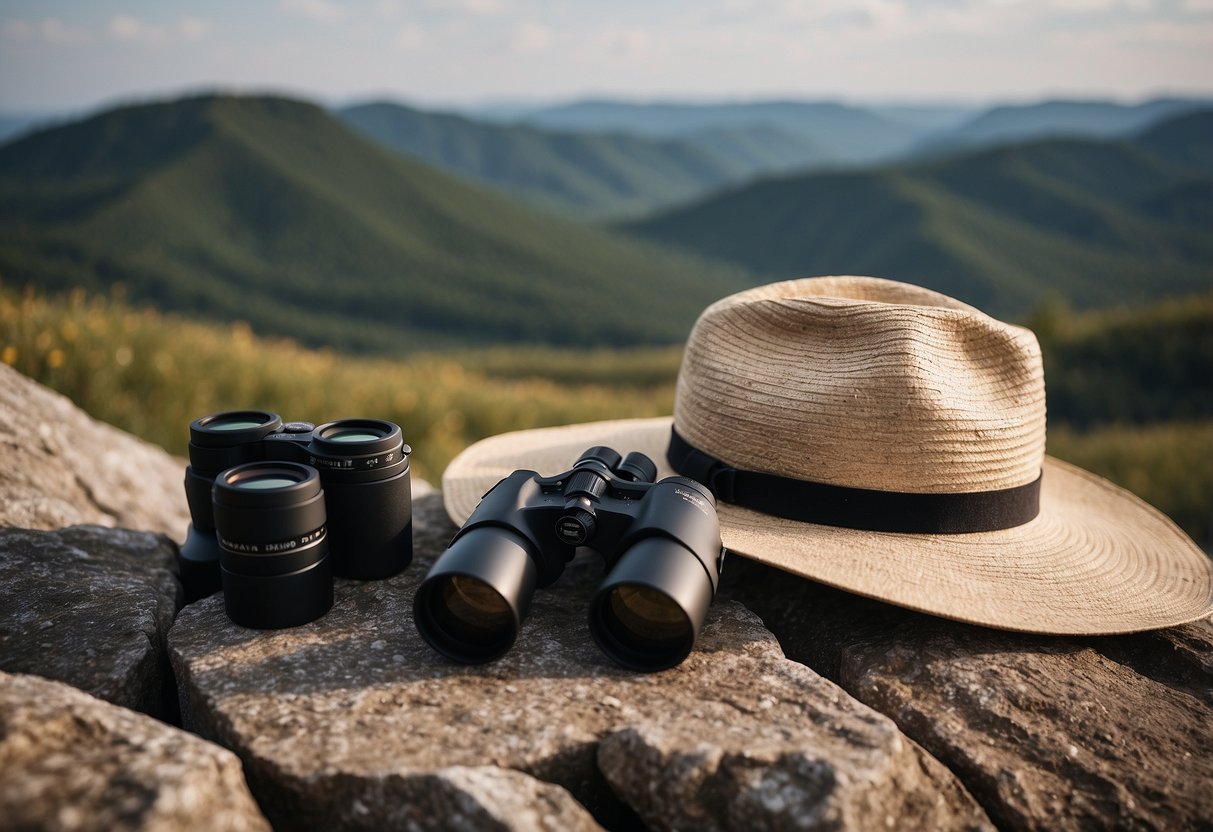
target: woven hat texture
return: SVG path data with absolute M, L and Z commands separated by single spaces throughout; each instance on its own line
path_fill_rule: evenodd
M 443 476 L 447 512 L 460 524 L 494 483 L 520 467 L 551 475 L 565 469 L 590 445 L 642 451 L 658 463 L 660 477 L 676 474 L 665 458 L 672 424 L 687 442 L 733 467 L 837 486 L 919 494 L 998 491 L 1041 481 L 1040 512 L 1034 519 L 1011 528 L 956 534 L 877 532 L 787 519 L 723 502 L 718 507 L 724 544 L 733 552 L 842 589 L 948 618 L 1019 631 L 1064 634 L 1120 633 L 1170 626 L 1213 614 L 1213 563 L 1172 521 L 1130 493 L 1096 476 L 1045 456 L 1045 387 L 1039 345 L 1030 330 L 1001 322 L 947 296 L 908 284 L 866 277 L 821 277 L 766 285 L 725 298 L 703 312 L 690 335 L 679 373 L 673 419 L 622 420 L 518 432 L 485 439 L 460 453 Z

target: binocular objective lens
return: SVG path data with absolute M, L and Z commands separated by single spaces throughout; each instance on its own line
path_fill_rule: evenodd
M 414 619 L 419 632 L 431 646 L 451 659 L 466 663 L 488 662 L 503 655 L 514 642 L 536 583 L 536 569 L 524 539 L 499 528 L 478 528 L 459 536 L 435 563 L 418 589 L 414 604 Z
M 648 537 L 633 545 L 618 561 L 592 599 L 589 622 L 591 633 L 603 651 L 622 666 L 647 672 L 673 667 L 685 659 L 693 647 L 711 602 L 713 586 L 703 564 L 690 550 L 670 538 Z
M 436 603 L 432 609 L 437 624 L 450 635 L 462 641 L 481 643 L 493 643 L 509 635 L 513 627 L 512 613 L 507 603 L 499 593 L 487 584 L 477 579 L 466 576 L 452 575 L 443 580 L 435 592 Z
M 610 592 L 605 618 L 605 622 L 616 639 L 627 648 L 643 652 L 664 653 L 678 648 L 695 635 L 686 615 L 674 600 L 660 591 L 645 586 L 624 585 L 613 588 Z

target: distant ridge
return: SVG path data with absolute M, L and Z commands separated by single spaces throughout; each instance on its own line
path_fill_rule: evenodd
M 604 100 L 586 100 L 539 110 L 524 117 L 526 123 L 551 129 L 590 131 L 614 130 L 649 136 L 681 137 L 699 132 L 760 126 L 812 141 L 824 160 L 839 163 L 864 163 L 895 155 L 905 149 L 923 132 L 903 119 L 885 118 L 867 109 L 834 102 L 777 101 L 723 104 L 661 103 L 639 103 Z
M 94 292 L 121 282 L 133 300 L 219 320 L 244 319 L 260 332 L 291 336 L 305 343 L 383 352 L 495 343 L 610 345 L 679 342 L 704 305 L 749 283 L 747 276 L 544 215 L 385 149 L 356 135 L 317 106 L 282 98 L 207 96 L 118 109 L 0 146 L 0 279 L 9 284 L 31 283 L 52 291 L 79 285 Z
M 1064 137 L 1109 138 L 1129 135 L 1176 115 L 1213 106 L 1213 99 L 1192 99 L 1165 98 L 1150 100 L 1134 106 L 1109 101 L 1055 100 L 1023 105 L 1010 105 L 994 107 L 952 129 L 938 132 L 920 139 L 912 151 L 913 155 L 943 156 L 970 149 L 1020 142 L 1033 139 Z
M 479 181 L 553 210 L 593 219 L 634 216 L 681 202 L 716 188 L 761 174 L 830 164 L 832 156 L 808 138 L 763 125 L 709 128 L 669 137 L 627 133 L 616 130 L 585 132 L 477 120 L 458 115 L 420 110 L 393 102 L 374 102 L 343 108 L 336 113 L 341 120 L 380 143 L 450 172 Z
M 584 217 L 633 214 L 677 202 L 744 176 L 748 168 L 724 155 L 681 140 L 645 138 L 618 133 L 583 134 L 551 132 L 524 125 L 506 125 L 480 122 L 457 115 L 422 111 L 392 102 L 373 102 L 338 110 L 337 117 L 367 136 L 427 163 L 482 182 L 556 210 L 570 210 Z
M 1046 139 L 940 161 L 847 172 L 813 174 L 756 182 L 622 228 L 641 236 L 742 265 L 767 279 L 838 273 L 872 274 L 916 282 L 955 296 L 996 314 L 1021 318 L 1048 296 L 1061 296 L 1077 307 L 1091 307 L 1209 289 L 1213 282 L 1213 242 L 1206 219 L 1213 215 L 1213 176 L 1128 143 Z M 1164 124 L 1141 139 L 1148 143 L 1179 128 Z
M 1139 146 L 1177 163 L 1201 170 L 1213 172 L 1213 107 L 1211 107 L 1154 124 L 1137 136 L 1134 141 Z

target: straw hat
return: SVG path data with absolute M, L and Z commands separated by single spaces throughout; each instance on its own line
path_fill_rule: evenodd
M 1012 630 L 1056 634 L 1113 634 L 1175 625 L 1213 614 L 1213 563 L 1168 517 L 1108 481 L 1045 455 L 1045 394 L 1040 349 L 1032 331 L 998 321 L 954 299 L 916 286 L 867 277 L 823 277 L 772 284 L 724 298 L 703 312 L 690 335 L 679 374 L 673 418 L 621 420 L 517 432 L 489 438 L 470 446 L 451 463 L 442 479 L 447 512 L 461 524 L 492 485 L 519 467 L 549 475 L 568 469 L 583 450 L 594 445 L 641 451 L 658 463 L 660 477 L 682 473 L 715 488 L 724 545 L 732 552 L 838 588 L 947 618 Z

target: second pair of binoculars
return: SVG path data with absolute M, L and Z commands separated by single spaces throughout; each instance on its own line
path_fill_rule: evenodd
M 261 629 L 296 626 L 319 618 L 333 606 L 333 575 L 365 580 L 384 578 L 402 571 L 412 560 L 410 446 L 404 444 L 400 427 L 392 422 L 361 418 L 341 419 L 317 426 L 307 422 L 284 422 L 277 413 L 251 410 L 219 413 L 192 421 L 185 485 L 192 523 L 178 561 L 188 602 L 223 589 L 226 612 L 236 624 Z
M 531 470 L 518 470 L 491 488 L 430 570 L 415 595 L 414 616 L 418 630 L 430 645 L 450 659 L 470 664 L 491 661 L 506 653 L 514 643 L 535 589 L 555 582 L 580 546 L 590 547 L 603 555 L 609 572 L 589 603 L 589 630 L 601 650 L 625 668 L 651 672 L 678 665 L 691 652 L 717 588 L 724 555 L 714 496 L 706 486 L 685 477 L 669 477 L 655 483 L 657 468 L 648 457 L 635 451 L 622 458 L 614 449 L 598 446 L 584 451 L 571 470 L 546 478 Z

